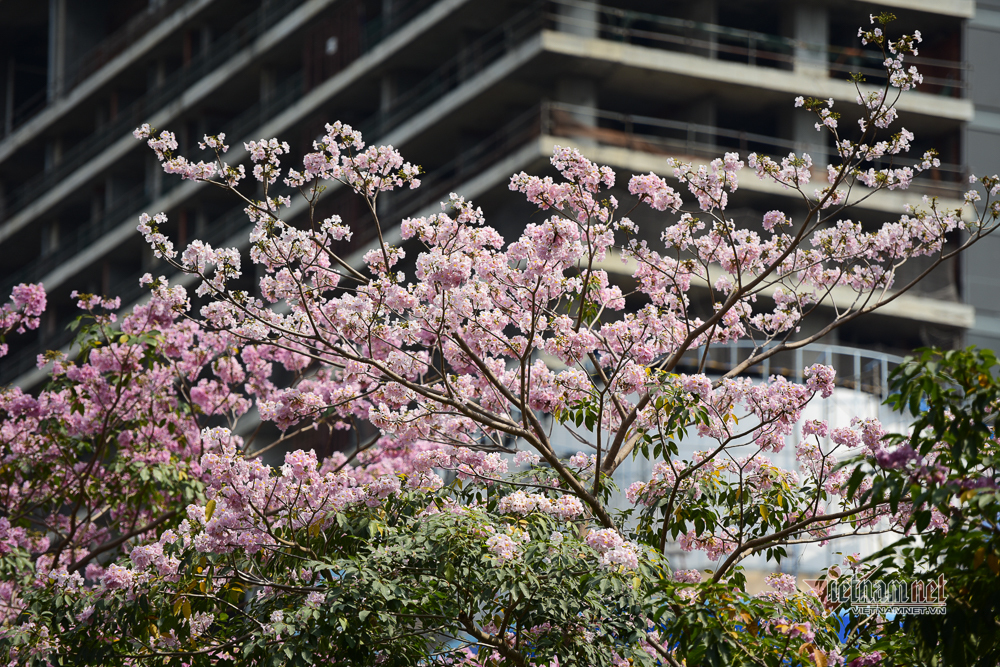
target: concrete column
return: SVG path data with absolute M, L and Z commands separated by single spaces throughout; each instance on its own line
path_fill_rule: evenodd
M 92 194 L 91 201 L 90 222 L 94 222 L 102 218 L 106 209 L 105 204 L 106 195 L 99 190 L 101 189 L 95 189 Z
M 39 341 L 43 344 L 50 339 L 57 333 L 58 325 L 58 313 L 56 304 L 50 304 L 42 316 L 42 324 L 39 335 Z
M 116 200 L 119 194 L 118 189 L 115 184 L 115 178 L 112 176 L 108 176 L 105 180 L 103 211 L 111 211 L 116 204 Z
M 47 92 L 48 100 L 51 101 L 61 96 L 63 92 L 65 77 L 66 53 L 66 0 L 49 0 L 48 81 L 48 88 Z
M 384 35 L 389 29 L 394 17 L 395 4 L 394 0 L 382 0 L 381 7 L 381 11 L 382 29 Z
M 46 143 L 44 161 L 44 170 L 47 172 L 60 164 L 62 156 L 62 142 L 61 138 L 57 137 Z
M 559 0 L 556 4 L 556 27 L 559 31 L 587 38 L 597 38 L 599 34 L 599 3 L 586 0 Z
M 699 41 L 692 50 L 692 53 L 709 58 L 717 58 L 717 51 L 718 35 L 709 29 L 719 24 L 718 0 L 700 0 L 695 3 L 689 15 L 690 19 L 704 25 L 704 28 L 695 31 L 690 37 Z
M 98 293 L 104 295 L 108 295 L 111 293 L 112 281 L 111 275 L 112 271 L 110 261 L 104 260 L 101 266 L 101 285 Z
M 277 83 L 277 76 L 274 68 L 266 67 L 260 71 L 260 96 L 261 100 L 268 100 L 274 95 Z
M 160 263 L 160 259 L 156 257 L 152 248 L 148 244 L 143 244 L 141 254 L 141 269 L 144 271 L 150 271 L 156 268 Z
M 203 205 L 199 204 L 195 210 L 194 219 L 194 228 L 192 238 L 197 239 L 203 238 L 207 229 L 208 221 L 207 215 Z
M 178 211 L 177 216 L 178 231 L 177 232 L 177 247 L 182 250 L 186 248 L 190 240 L 189 235 L 190 229 L 188 209 L 185 208 Z
M 146 161 L 146 191 L 152 200 L 158 199 L 162 195 L 163 171 L 161 165 L 154 155 L 148 154 Z
M 391 108 L 397 92 L 397 84 L 395 76 L 391 73 L 386 73 L 381 77 L 380 84 L 380 103 L 379 107 L 380 113 L 383 117 L 387 115 Z
M 274 68 L 270 67 L 265 67 L 261 69 L 260 75 L 259 90 L 261 106 L 266 109 L 275 97 L 277 85 L 277 74 Z
M 793 69 L 795 73 L 814 78 L 828 78 L 829 16 L 827 7 L 815 0 L 799 0 L 788 5 L 785 13 L 786 17 L 784 34 L 795 40 Z M 797 153 L 808 153 L 813 160 L 815 174 L 824 171 L 830 155 L 828 133 L 816 131 L 815 126 L 818 119 L 815 114 L 799 109 L 787 109 L 784 113 L 790 113 L 787 124 Z
M 564 76 L 557 79 L 555 87 L 555 102 L 574 106 L 571 110 L 553 109 L 551 121 L 554 131 L 563 136 L 569 136 L 582 145 L 597 145 L 592 128 L 596 128 L 598 124 L 598 99 L 596 82 L 588 78 L 576 76 Z
M 8 135 L 12 132 L 13 126 L 14 99 L 15 91 L 15 71 L 16 67 L 14 58 L 8 58 L 5 80 L 4 113 L 4 136 Z
M 189 29 L 183 31 L 182 38 L 182 66 L 186 68 L 190 65 L 193 57 L 194 47 L 194 33 Z
M 555 88 L 556 100 L 567 104 L 571 104 L 590 109 L 597 109 L 597 86 L 595 81 L 584 77 L 572 76 L 564 76 L 557 80 Z
M 688 112 L 688 118 L 691 123 L 712 128 L 717 127 L 717 104 L 715 98 L 710 96 L 699 99 L 691 105 Z M 689 133 L 688 140 L 694 144 L 691 148 L 693 153 L 706 152 L 714 159 L 716 142 L 714 132 L 696 130 Z
M 211 28 L 207 26 L 203 26 L 199 32 L 199 41 L 200 43 L 198 56 L 200 57 L 204 56 L 210 48 L 212 40 Z
M 147 90 L 152 90 L 161 86 L 166 81 L 166 64 L 164 58 L 159 58 L 150 64 L 147 73 Z
M 43 224 L 42 228 L 41 243 L 41 253 L 42 257 L 50 255 L 58 249 L 60 242 L 60 224 L 58 220 L 54 220 Z
M 107 125 L 109 118 L 109 109 L 105 106 L 96 106 L 94 114 L 94 126 L 96 131 L 100 131 Z
M 829 147 L 830 137 L 828 131 L 817 131 L 815 126 L 818 121 L 816 114 L 800 108 L 788 108 L 785 113 L 790 114 L 788 123 L 791 129 L 792 138 L 795 144 L 795 150 L 797 154 L 805 153 L 809 154 L 813 161 L 813 174 L 825 184 L 825 170 L 831 156 L 831 152 Z
M 796 42 L 794 54 L 794 71 L 813 77 L 827 78 L 829 74 L 828 57 L 827 52 L 829 45 L 829 18 L 827 8 L 814 2 L 797 1 L 790 8 L 790 34 Z

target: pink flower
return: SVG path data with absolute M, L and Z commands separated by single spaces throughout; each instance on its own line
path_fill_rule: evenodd
M 777 591 L 784 594 L 789 595 L 793 594 L 797 589 L 796 579 L 793 575 L 785 574 L 768 574 L 765 579 L 766 583 Z
M 621 546 L 625 543 L 624 539 L 619 535 L 617 531 L 610 529 L 602 529 L 589 532 L 585 540 L 586 544 L 597 551 L 600 555 L 606 553 Z
M 884 656 L 880 651 L 875 651 L 875 652 L 863 654 L 859 657 L 849 663 L 848 667 L 869 667 L 878 663 L 881 662 Z
M 673 580 L 684 583 L 702 583 L 702 577 L 700 571 L 696 569 L 690 569 L 688 570 L 678 570 L 673 573 Z
M 497 556 L 501 562 L 505 562 L 513 560 L 519 556 L 520 552 L 520 547 L 509 535 L 498 533 L 490 537 L 486 543 L 488 549 Z
M 805 369 L 806 385 L 812 391 L 821 393 L 822 397 L 826 398 L 832 395 L 835 386 L 834 382 L 835 374 L 833 367 L 816 364 Z
M 654 209 L 663 211 L 670 207 L 675 212 L 683 205 L 682 200 L 672 188 L 668 186 L 664 180 L 651 172 L 650 174 L 634 176 L 630 179 L 628 187 L 630 194 L 637 195 Z
M 135 581 L 135 574 L 130 570 L 113 563 L 110 564 L 102 578 L 102 582 L 107 589 L 111 590 L 124 589 L 128 589 L 132 587 Z

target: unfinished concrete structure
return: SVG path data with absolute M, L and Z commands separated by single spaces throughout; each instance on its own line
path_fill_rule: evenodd
M 245 244 L 246 221 L 235 201 L 209 187 L 168 177 L 130 131 L 142 122 L 174 130 L 188 154 L 203 133 L 225 131 L 238 160 L 243 140 L 280 135 L 304 153 L 327 120 L 341 119 L 363 129 L 368 140 L 393 144 L 428 172 L 421 190 L 398 194 L 384 202 L 387 221 L 428 209 L 454 190 L 482 204 L 493 224 L 509 231 L 524 223 L 531 210 L 505 188 L 508 176 L 521 169 L 543 173 L 553 144 L 576 144 L 594 159 L 628 173 L 663 171 L 667 155 L 701 160 L 726 150 L 828 154 L 809 114 L 794 113 L 790 101 L 797 94 L 834 98 L 849 118 L 856 89 L 843 79 L 849 70 L 878 76 L 878 61 L 854 36 L 872 10 L 896 10 L 899 29 L 921 28 L 925 38 L 919 62 L 927 83 L 899 103 L 906 126 L 918 134 L 917 149 L 936 146 L 945 164 L 906 192 L 879 193 L 853 214 L 870 225 L 900 211 L 903 203 L 925 193 L 951 200 L 961 193 L 966 174 L 999 172 L 1000 110 L 991 36 L 1000 28 L 1000 5 L 965 0 L 865 3 L 851 0 L 774 3 L 727 0 L 684 2 L 555 0 L 478 2 L 470 0 L 53 0 L 11 0 L 0 5 L 3 113 L 0 164 L 0 284 L 4 293 L 21 281 L 43 281 L 54 304 L 36 340 L 16 341 L 16 355 L 4 360 L 0 380 L 29 379 L 34 351 L 66 344 L 65 323 L 75 314 L 67 293 L 72 289 L 140 298 L 137 276 L 160 268 L 134 229 L 139 212 L 165 211 L 176 241 L 204 238 L 215 244 Z M 992 270 L 1000 240 L 991 240 L 936 273 L 916 291 L 827 342 L 873 351 L 900 352 L 922 344 L 1000 343 L 1000 280 Z M 787 192 L 748 178 L 733 201 L 732 216 L 753 223 L 772 207 L 797 211 Z M 323 208 L 349 219 L 362 215 L 356 200 L 332 190 Z M 345 252 L 360 251 L 372 239 L 364 223 Z
M 533 209 L 506 187 L 510 175 L 520 170 L 546 174 L 553 144 L 572 145 L 622 173 L 665 172 L 667 156 L 704 161 L 725 151 L 830 154 L 808 114 L 792 109 L 793 96 L 833 97 L 850 125 L 855 89 L 844 77 L 853 70 L 878 79 L 879 58 L 855 37 L 870 13 L 887 10 L 900 15 L 895 30 L 921 29 L 925 38 L 918 63 L 926 83 L 900 100 L 903 124 L 919 136 L 913 152 L 936 146 L 944 164 L 905 192 L 881 192 L 850 215 L 870 226 L 899 214 L 904 203 L 928 194 L 956 203 L 970 174 L 1000 173 L 1000 72 L 993 66 L 1000 23 L 1000 0 L 790 0 L 781 3 L 758 0 L 534 0 L 7 0 L 0 4 L 0 293 L 21 282 L 44 282 L 52 306 L 38 334 L 12 339 L 12 355 L 0 361 L 0 382 L 31 386 L 43 377 L 33 369 L 36 353 L 68 344 L 67 322 L 76 315 L 69 290 L 120 295 L 126 304 L 142 297 L 138 276 L 168 270 L 155 260 L 135 229 L 140 212 L 169 214 L 168 232 L 179 246 L 196 237 L 217 245 L 245 246 L 249 224 L 237 201 L 216 189 L 165 176 L 150 151 L 130 134 L 143 121 L 176 132 L 184 154 L 193 155 L 202 133 L 227 133 L 230 162 L 245 158 L 242 141 L 277 136 L 289 141 L 298 155 L 308 150 L 325 123 L 339 118 L 361 129 L 369 142 L 393 144 L 427 171 L 423 188 L 384 198 L 383 221 L 432 210 L 452 191 L 477 201 L 493 225 L 509 233 L 528 221 Z M 800 369 L 815 359 L 834 363 L 849 390 L 880 398 L 895 355 L 923 344 L 1000 346 L 1000 239 L 989 239 L 880 312 L 827 337 L 823 346 L 773 361 L 762 373 Z M 758 224 L 764 212 L 778 207 L 794 215 L 802 208 L 788 192 L 746 177 L 729 210 L 739 223 Z M 331 188 L 320 210 L 358 224 L 353 240 L 339 249 L 357 260 L 375 235 L 355 197 Z M 746 353 L 734 346 L 717 350 L 709 368 L 725 369 Z M 662 222 L 649 213 L 635 218 L 654 239 Z M 286 219 L 303 220 L 304 207 L 299 206 Z M 625 281 L 621 264 L 607 263 Z
M 807 114 L 792 112 L 792 96 L 834 97 L 848 114 L 856 91 L 844 78 L 849 70 L 877 73 L 878 63 L 854 36 L 872 10 L 896 10 L 899 29 L 921 28 L 925 36 L 921 57 L 926 84 L 900 102 L 906 126 L 918 134 L 918 148 L 937 146 L 946 165 L 906 193 L 881 193 L 855 214 L 870 224 L 891 216 L 918 193 L 955 198 L 967 173 L 997 172 L 1000 114 L 991 36 L 1000 26 L 1000 11 L 970 0 L 866 3 L 851 0 L 772 3 L 724 0 L 685 2 L 553 0 L 549 1 L 395 0 L 10 0 L 0 5 L 3 117 L 0 159 L 0 279 L 4 293 L 20 281 L 43 281 L 54 303 L 37 340 L 3 363 L 2 380 L 8 382 L 31 370 L 31 350 L 66 344 L 65 322 L 74 315 L 67 292 L 73 289 L 139 298 L 137 277 L 157 264 L 133 229 L 140 211 L 167 212 L 175 239 L 206 238 L 214 243 L 237 243 L 246 227 L 237 205 L 211 188 L 167 177 L 130 131 L 141 122 L 175 130 L 188 153 L 203 132 L 226 132 L 238 159 L 242 140 L 281 135 L 302 153 L 327 120 L 341 119 L 361 128 L 372 141 L 392 143 L 428 171 L 423 189 L 385 201 L 387 220 L 416 213 L 455 190 L 480 202 L 496 225 L 512 230 L 531 213 L 504 186 L 516 170 L 544 171 L 552 144 L 576 144 L 594 159 L 626 172 L 663 171 L 665 156 L 710 157 L 724 150 L 827 153 Z M 1000 343 L 1000 302 L 993 265 L 1000 240 L 984 244 L 878 315 L 828 341 L 898 353 L 918 344 Z M 735 217 L 756 221 L 766 209 L 797 207 L 781 190 L 747 179 L 732 208 Z M 349 218 L 361 212 L 345 194 L 331 191 L 326 207 Z M 358 250 L 371 240 L 362 227 L 353 239 Z

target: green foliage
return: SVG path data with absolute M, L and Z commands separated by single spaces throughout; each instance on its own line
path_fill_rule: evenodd
M 889 400 L 895 409 L 909 413 L 914 420 L 911 434 L 888 437 L 887 446 L 910 446 L 920 457 L 904 468 L 885 471 L 883 479 L 872 490 L 894 500 L 909 495 L 915 508 L 911 521 L 912 535 L 870 559 L 887 575 L 909 580 L 945 577 L 948 612 L 942 616 L 905 616 L 898 630 L 884 638 L 887 647 L 907 647 L 919 664 L 959 666 L 972 665 L 994 666 L 1000 662 L 1000 491 L 997 487 L 998 444 L 996 437 L 996 417 L 1000 401 L 1000 367 L 993 351 L 970 349 L 949 351 L 926 350 L 897 369 L 892 378 L 893 393 Z M 940 514 L 947 527 L 929 529 L 933 510 Z

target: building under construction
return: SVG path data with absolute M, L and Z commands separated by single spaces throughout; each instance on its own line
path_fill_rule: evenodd
M 847 0 L 607 0 L 124 0 L 5 0 L 0 3 L 0 293 L 21 282 L 43 282 L 51 304 L 38 333 L 11 339 L 11 355 L 0 361 L 0 382 L 34 386 L 44 377 L 35 367 L 36 353 L 68 345 L 67 323 L 77 314 L 70 290 L 121 296 L 125 305 L 141 298 L 140 275 L 165 272 L 135 229 L 140 212 L 165 212 L 177 246 L 197 237 L 217 246 L 246 246 L 250 224 L 239 203 L 219 189 L 169 176 L 131 130 L 143 123 L 175 131 L 184 154 L 195 155 L 202 134 L 226 133 L 231 163 L 246 158 L 243 141 L 280 136 L 301 156 L 327 123 L 339 119 L 361 129 L 369 142 L 391 144 L 426 171 L 423 187 L 382 198 L 380 216 L 385 222 L 436 209 L 454 191 L 482 205 L 490 224 L 510 234 L 528 221 L 534 209 L 506 187 L 514 172 L 547 173 L 553 145 L 575 145 L 592 159 L 626 174 L 653 171 L 667 175 L 667 157 L 701 162 L 729 150 L 779 155 L 806 150 L 818 162 L 832 153 L 809 114 L 792 109 L 795 95 L 835 99 L 848 124 L 857 91 L 846 75 L 858 71 L 877 82 L 882 71 L 880 54 L 862 46 L 856 34 L 872 12 L 893 11 L 900 17 L 891 29 L 924 33 L 917 64 L 926 79 L 898 104 L 905 126 L 916 134 L 915 155 L 932 146 L 940 151 L 942 167 L 920 176 L 908 192 L 878 192 L 850 214 L 870 226 L 899 215 L 904 203 L 926 194 L 957 204 L 971 174 L 1000 173 L 1000 39 L 1000 3 L 996 0 L 893 0 L 876 3 Z M 877 411 L 895 355 L 925 344 L 1000 346 L 1000 239 L 987 239 L 884 309 L 838 330 L 821 344 L 774 360 L 760 372 L 794 374 L 817 359 L 838 367 L 842 407 L 852 414 Z M 727 211 L 739 223 L 754 225 L 770 209 L 803 210 L 791 193 L 747 176 Z M 323 216 L 336 212 L 355 227 L 353 239 L 338 249 L 357 261 L 375 236 L 359 199 L 342 189 L 330 189 L 320 205 Z M 709 362 L 714 371 L 734 366 L 747 349 L 720 347 Z M 651 211 L 635 220 L 654 239 L 663 223 Z M 916 261 L 905 267 L 901 280 L 922 270 Z M 305 218 L 301 205 L 286 217 L 294 223 Z

